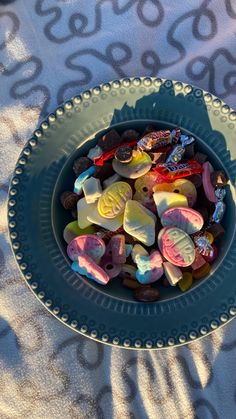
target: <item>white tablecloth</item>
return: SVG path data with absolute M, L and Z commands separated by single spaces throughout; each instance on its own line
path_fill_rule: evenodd
M 140 352 L 104 346 L 74 333 L 48 314 L 29 290 L 21 277 L 11 252 L 7 230 L 7 192 L 9 179 L 22 146 L 42 119 L 65 99 L 97 84 L 124 76 L 143 75 L 160 76 L 193 83 L 217 95 L 236 109 L 236 64 L 235 35 L 236 5 L 234 1 L 193 0 L 178 2 L 170 0 L 1 0 L 0 5 L 0 251 L 0 418 L 62 419 L 69 418 L 90 418 L 109 419 L 114 418 L 147 419 L 191 418 L 208 419 L 217 418 L 232 419 L 236 417 L 236 378 L 235 369 L 236 347 L 236 321 L 211 335 L 184 347 L 156 352 Z

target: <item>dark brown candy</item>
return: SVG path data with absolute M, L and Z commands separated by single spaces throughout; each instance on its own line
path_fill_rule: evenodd
M 144 286 L 141 284 L 136 280 L 128 276 L 127 276 L 123 279 L 122 284 L 123 286 L 130 289 L 136 289 Z
M 194 161 L 195 159 L 198 163 L 203 164 L 208 158 L 208 156 L 203 153 L 199 152 L 197 152 L 194 156 Z
M 199 174 L 194 174 L 186 178 L 194 184 L 196 188 L 199 188 L 202 184 L 202 176 Z
M 114 175 L 115 173 L 112 167 L 112 164 L 107 162 L 106 162 L 101 166 L 96 166 L 96 171 L 94 175 L 93 176 L 100 179 L 101 183 L 102 182 L 108 178 Z
M 77 208 L 73 208 L 75 209 L 72 209 L 71 213 L 72 217 L 74 220 L 78 219 Z
M 152 164 L 153 164 L 157 165 L 155 164 L 165 163 L 167 156 L 168 155 L 164 152 L 154 153 L 156 152 L 150 152 L 148 153 L 152 160 Z
M 73 164 L 73 170 L 77 178 L 81 173 L 82 173 L 87 170 L 87 169 L 93 165 L 92 159 L 91 161 L 88 157 L 80 157 L 76 159 Z
M 226 174 L 223 170 L 218 170 L 220 171 L 215 171 L 212 173 L 211 174 L 211 180 L 212 184 L 215 188 L 218 187 L 223 187 L 227 185 L 228 179 L 228 178 Z
M 225 231 L 223 227 L 220 223 L 214 223 L 209 227 L 205 230 L 207 231 L 213 235 L 215 241 L 221 238 L 225 233 Z
M 134 297 L 137 301 L 146 302 L 153 302 L 158 300 L 160 296 L 160 293 L 158 289 L 150 286 L 145 285 L 147 286 L 140 287 L 134 290 Z
M 194 143 L 192 143 L 190 144 L 185 146 L 184 158 L 190 160 L 188 159 L 193 159 L 195 152 L 195 150 Z
M 120 136 L 116 130 L 114 129 L 111 130 L 104 135 L 98 140 L 98 146 L 100 146 L 103 151 L 104 152 L 108 151 L 120 145 L 122 141 Z
M 198 207 L 194 209 L 201 214 L 204 220 L 204 223 L 207 224 L 209 220 L 209 213 L 206 207 Z
M 79 197 L 77 194 L 70 191 L 65 191 L 61 194 L 60 199 L 60 201 L 63 207 L 67 210 L 71 210 L 75 208 Z
M 126 130 L 122 133 L 121 138 L 122 142 L 125 142 L 132 141 L 139 138 L 139 133 L 136 131 L 132 129 L 128 129 L 130 130 Z
M 142 132 L 142 137 L 151 132 L 156 131 L 155 127 L 154 126 L 150 124 L 151 125 L 147 125 L 144 130 L 143 134 Z
M 132 159 L 132 148 L 128 146 L 121 146 L 116 150 L 115 154 L 115 158 L 120 162 L 126 164 L 124 163 L 129 163 Z

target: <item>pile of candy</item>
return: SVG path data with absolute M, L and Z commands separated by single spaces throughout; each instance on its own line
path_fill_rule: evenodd
M 99 140 L 97 146 L 89 150 L 88 157 L 80 157 L 74 161 L 73 170 L 76 176 L 73 192 L 67 190 L 61 194 L 61 202 L 64 208 L 71 211 L 75 220 L 65 227 L 63 236 L 68 245 L 67 250 L 69 258 L 73 261 L 71 266 L 73 270 L 105 286 L 112 278 L 121 278 L 123 286 L 132 289 L 136 300 L 149 302 L 158 300 L 160 293 L 159 287 L 150 285 L 157 281 L 164 286 L 178 286 L 183 293 L 190 288 L 193 281 L 208 275 L 211 269 L 211 264 L 217 257 L 218 250 L 217 241 L 224 233 L 224 229 L 220 223 L 224 215 L 227 178 L 225 171 L 214 170 L 206 155 L 195 150 L 195 139 L 191 136 L 182 135 L 180 129 L 156 131 L 154 127 L 147 127 L 142 137 L 135 130 L 127 130 L 120 136 L 117 131 L 111 130 Z

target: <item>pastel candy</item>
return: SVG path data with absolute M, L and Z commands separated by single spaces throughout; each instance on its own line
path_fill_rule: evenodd
M 157 208 L 157 211 L 160 218 L 164 212 L 168 209 L 174 207 L 180 207 L 178 206 L 184 207 L 188 207 L 188 203 L 187 198 L 183 195 L 178 193 L 170 192 L 155 192 L 153 195 L 154 200 Z
M 133 245 L 131 244 L 125 244 L 125 250 L 126 258 L 127 258 L 131 255 L 133 247 Z
M 118 159 L 113 159 L 112 164 L 114 171 L 120 175 L 121 176 L 127 178 L 135 179 L 144 175 L 149 171 L 152 165 L 152 161 L 150 156 L 147 153 L 136 150 L 133 150 L 132 159 L 130 163 L 126 163 L 125 165 L 117 160 Z
M 167 260 L 168 261 L 177 266 L 183 267 L 190 266 L 193 262 L 195 258 L 195 249 L 194 244 L 190 237 L 187 233 L 180 229 L 176 227 L 165 227 L 158 233 L 158 243 L 160 251 Z
M 202 215 L 193 209 L 185 207 L 175 207 L 166 210 L 161 217 L 161 222 L 163 226 L 175 226 L 179 228 L 189 234 L 192 234 L 202 229 L 204 222 Z
M 143 256 L 147 256 L 149 255 L 146 249 L 144 249 L 144 247 L 139 244 L 135 244 L 133 247 L 132 251 L 131 253 L 133 262 L 137 264 L 138 259 L 139 259 Z
M 87 217 L 88 221 L 92 223 L 100 226 L 110 231 L 114 232 L 116 231 L 122 226 L 123 222 L 123 214 L 119 215 L 114 218 L 111 219 L 102 217 L 99 213 L 97 207 L 97 203 L 93 204 L 90 204 L 92 208 L 88 207 L 89 211 Z
M 132 198 L 132 189 L 128 183 L 124 182 L 116 182 L 107 187 L 98 201 L 98 211 L 101 216 L 107 218 L 114 218 L 124 212 L 126 202 Z
M 104 255 L 101 260 L 100 263 L 100 265 L 102 268 L 106 273 L 110 279 L 116 277 L 120 274 L 122 266 L 121 264 L 115 263 L 112 260 L 111 256 L 107 255 Z
M 175 286 L 183 277 L 182 271 L 176 266 L 169 262 L 163 262 L 164 271 L 166 278 L 171 286 Z
M 92 209 L 97 207 L 97 204 L 89 204 L 87 203 L 85 198 L 81 198 L 77 203 L 77 213 L 78 225 L 81 229 L 85 229 L 86 228 L 92 224 L 92 222 L 87 219 L 87 215 L 88 215 L 94 210 Z
M 104 254 L 106 249 L 104 241 L 96 235 L 86 234 L 88 235 L 85 235 L 79 236 L 72 240 L 67 247 L 67 253 L 71 260 L 77 260 L 78 255 L 82 253 L 85 253 L 93 259 L 97 261 L 99 261 Z
M 136 273 L 137 269 L 132 265 L 128 264 L 124 264 L 123 266 L 122 264 L 120 275 L 121 278 L 129 277 L 135 279 L 136 277 Z
M 105 188 L 106 188 L 115 182 L 119 181 L 121 180 L 121 176 L 116 173 L 115 174 L 109 177 L 105 180 L 104 179 L 103 186 Z
M 211 175 L 213 172 L 213 168 L 211 164 L 207 161 L 202 165 L 203 172 L 202 175 L 202 181 L 205 194 L 208 200 L 212 202 L 216 202 L 217 200 L 216 196 L 215 195 L 215 189 L 212 184 L 211 179 Z
M 82 193 L 82 187 L 84 183 L 88 178 L 94 174 L 96 170 L 95 166 L 91 166 L 85 171 L 80 174 L 75 181 L 74 186 L 74 192 L 78 194 L 78 195 Z
M 92 177 L 91 177 L 84 181 L 82 188 L 86 201 L 88 204 L 96 202 L 98 199 L 102 194 L 102 189 L 101 184 L 99 179 Z
M 141 177 L 140 177 L 135 181 L 134 186 L 136 191 L 134 195 L 134 199 L 137 200 L 144 200 L 148 199 L 152 196 L 153 192 L 153 188 L 156 182 L 157 176 L 158 175 L 154 172 L 148 172 L 147 174 Z
M 145 208 L 139 203 L 136 201 L 130 200 L 126 202 L 124 217 L 123 229 L 129 234 L 134 237 L 142 243 L 148 246 L 152 246 L 155 241 L 155 222 L 152 216 L 147 213 L 147 209 Z
M 206 262 L 206 261 L 203 257 L 199 252 L 197 248 L 195 251 L 195 257 L 194 261 L 191 266 L 193 270 L 195 270 L 201 268 Z
M 76 237 L 85 234 L 92 234 L 95 232 L 95 228 L 92 226 L 90 226 L 85 229 L 83 229 L 79 228 L 77 221 L 73 221 L 66 225 L 66 226 L 63 232 L 63 237 L 67 244 L 68 244 Z
M 195 186 L 190 180 L 186 179 L 176 179 L 174 182 L 170 183 L 163 183 L 157 184 L 153 187 L 153 191 L 155 192 L 162 191 L 166 191 L 178 193 L 185 195 L 188 201 L 188 205 L 191 207 L 194 205 L 197 199 L 197 191 Z
M 109 255 L 111 255 L 113 263 L 122 264 L 124 264 L 126 261 L 125 239 L 125 236 L 121 234 L 117 234 L 112 237 L 111 238 L 107 246 L 106 251 Z
M 91 257 L 86 254 L 81 254 L 77 257 L 76 261 L 73 262 L 71 266 L 74 271 L 79 273 L 97 282 L 102 285 L 106 285 L 109 281 L 109 277 L 105 271 L 99 266 L 97 264 Z
M 147 284 L 152 283 L 158 280 L 163 274 L 163 260 L 161 255 L 159 251 L 153 251 L 150 256 L 143 256 L 139 258 L 137 258 L 137 265 L 138 269 L 136 273 L 136 279 L 142 284 Z

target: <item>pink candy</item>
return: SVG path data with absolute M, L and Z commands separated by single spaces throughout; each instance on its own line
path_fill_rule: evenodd
M 203 171 L 202 176 L 202 181 L 205 194 L 208 200 L 212 202 L 216 202 L 217 200 L 216 196 L 215 195 L 215 190 L 212 184 L 211 179 L 211 174 L 213 171 L 213 169 L 211 165 L 207 160 L 202 166 Z
M 104 241 L 96 235 L 88 234 L 86 235 L 82 235 L 77 237 L 71 241 L 67 247 L 67 253 L 70 259 L 73 260 L 77 260 L 77 258 L 81 253 L 85 253 L 86 254 L 96 261 L 99 261 L 104 254 L 106 249 Z
M 72 269 L 76 272 L 81 273 L 79 274 L 84 275 L 90 279 L 92 279 L 100 284 L 105 285 L 107 284 L 110 278 L 109 277 L 105 271 L 99 266 L 96 263 L 91 257 L 85 254 L 79 254 L 77 258 L 77 260 L 72 263 Z

